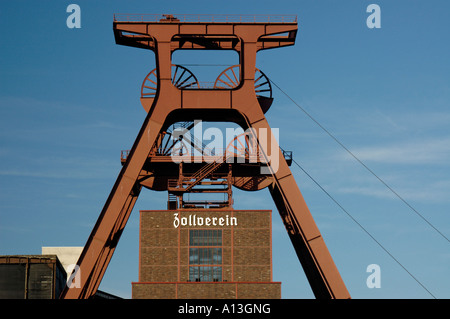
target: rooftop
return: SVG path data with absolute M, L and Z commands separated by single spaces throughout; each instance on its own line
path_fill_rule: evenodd
M 123 13 L 121 14 L 114 14 L 114 22 L 148 22 L 155 23 L 153 22 L 164 23 L 297 23 L 297 15 L 239 15 L 217 14 L 135 14 Z

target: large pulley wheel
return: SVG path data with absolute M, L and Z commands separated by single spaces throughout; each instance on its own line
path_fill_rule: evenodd
M 240 162 L 239 157 L 245 159 L 245 163 L 257 163 L 259 155 L 257 142 L 254 136 L 249 132 L 245 132 L 237 136 L 228 144 L 226 151 L 227 159 L 230 157 L 235 157 L 239 163 Z M 268 175 L 257 175 L 253 176 L 232 176 L 232 183 L 236 188 L 247 191 L 253 191 L 260 190 L 268 186 L 272 183 L 272 177 Z
M 249 160 L 251 156 L 258 156 L 257 148 L 257 144 L 256 140 L 250 132 L 244 132 L 233 139 L 228 145 L 226 149 L 226 156 L 227 158 L 231 157 L 238 158 L 240 157 Z
M 270 81 L 266 75 L 260 70 L 256 67 L 255 72 L 254 84 L 256 96 L 263 112 L 265 114 L 270 107 L 273 101 L 272 92 L 272 87 Z M 240 65 L 234 65 L 224 70 L 217 78 L 214 84 L 214 89 L 232 89 L 237 87 L 240 83 Z
M 199 88 L 199 83 L 197 79 L 193 73 L 189 70 L 181 65 L 172 64 L 172 84 L 176 87 L 180 89 L 192 89 Z M 157 70 L 156 68 L 151 71 L 147 75 L 144 80 L 141 89 L 141 98 L 154 98 L 156 94 L 157 90 L 158 82 Z

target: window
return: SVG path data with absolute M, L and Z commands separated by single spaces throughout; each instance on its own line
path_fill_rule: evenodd
M 189 230 L 189 281 L 196 281 L 209 282 L 216 281 L 222 281 L 222 230 Z

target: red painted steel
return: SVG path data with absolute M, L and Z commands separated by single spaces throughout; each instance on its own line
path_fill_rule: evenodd
M 180 165 L 172 163 L 167 156 L 161 156 L 162 143 L 169 127 L 173 123 L 198 119 L 206 121 L 235 122 L 244 129 L 253 127 L 263 160 L 241 169 L 239 163 L 208 168 L 212 171 L 197 176 L 199 180 L 216 173 L 221 173 L 238 188 L 250 190 L 257 190 L 268 187 L 316 298 L 351 298 L 289 168 L 288 162 L 275 140 L 268 145 L 261 144 L 260 128 L 266 130 L 270 141 L 271 129 L 265 117 L 264 107 L 257 98 L 255 87 L 256 53 L 261 50 L 294 45 L 298 27 L 296 16 L 160 15 L 114 15 L 113 27 L 116 43 L 124 45 L 152 50 L 156 56 L 155 86 L 149 86 L 155 93 L 141 96 L 141 102 L 147 114 L 132 149 L 121 156 L 123 166 L 94 228 L 86 244 L 78 262 L 81 274 L 81 288 L 65 289 L 62 298 L 89 298 L 95 294 L 142 187 L 159 190 L 167 190 L 169 185 L 168 179 L 181 179 L 186 169 L 203 172 L 201 167 L 208 167 L 204 161 L 196 165 Z M 179 49 L 199 49 L 234 50 L 239 53 L 240 59 L 239 73 L 237 86 L 228 89 L 212 87 L 207 89 L 177 86 L 172 76 L 173 66 L 171 58 L 173 52 Z M 261 174 L 259 170 L 263 166 L 269 169 L 269 175 Z M 276 156 L 279 161 L 277 166 L 273 161 Z M 182 207 L 179 201 L 178 208 Z

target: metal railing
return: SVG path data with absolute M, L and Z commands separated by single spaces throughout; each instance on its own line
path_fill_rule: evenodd
M 170 22 L 195 23 L 203 22 L 210 23 L 297 23 L 297 15 L 239 15 L 217 14 L 139 14 L 132 14 L 122 13 L 120 14 L 114 14 L 114 22 L 151 22 L 172 23 Z
M 248 160 L 256 162 L 256 161 L 261 159 L 262 155 L 258 150 L 251 154 L 246 154 L 244 150 L 237 151 L 232 154 L 225 149 L 216 148 L 212 150 L 208 149 L 207 150 L 203 149 L 203 153 L 198 155 L 204 159 L 209 163 L 214 162 L 219 162 L 224 160 L 223 156 L 227 155 L 231 157 L 230 155 L 243 157 Z M 292 161 L 292 151 L 286 151 L 282 149 L 282 153 L 289 166 Z M 125 162 L 129 156 L 130 150 L 121 150 L 121 161 Z M 169 154 L 168 156 L 172 157 L 173 156 L 178 159 L 184 159 L 182 154 L 178 157 L 175 155 Z M 163 156 L 164 152 L 158 151 L 159 152 L 154 152 L 155 156 Z M 197 155 L 192 155 L 186 154 L 184 157 L 194 157 Z
M 129 155 L 130 151 L 131 150 L 121 150 L 121 161 L 125 162 Z

